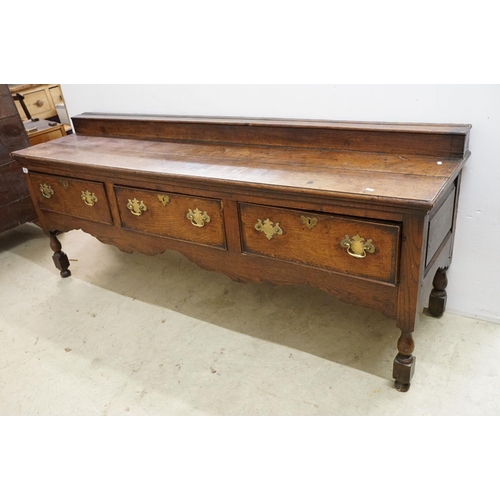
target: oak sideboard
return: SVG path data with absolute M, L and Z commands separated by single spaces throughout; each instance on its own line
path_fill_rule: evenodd
M 240 281 L 309 285 L 323 289 L 343 301 L 374 309 L 395 320 L 401 331 L 392 373 L 399 391 L 408 391 L 415 366 L 413 331 L 425 306 L 433 316 L 443 315 L 446 303 L 446 270 L 451 263 L 462 168 L 470 154 L 468 149 L 470 125 L 344 122 L 300 120 L 124 115 L 85 113 L 72 118 L 75 134 L 12 153 L 24 170 L 41 225 L 49 237 L 55 264 L 63 277 L 70 276 L 69 261 L 57 237 L 59 233 L 78 228 L 119 249 L 153 255 L 173 248 L 206 269 L 220 271 Z

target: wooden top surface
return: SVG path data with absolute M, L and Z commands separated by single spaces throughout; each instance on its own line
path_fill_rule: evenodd
M 348 151 L 336 151 L 329 149 L 223 144 L 191 143 L 127 139 L 79 135 L 77 134 L 35 146 L 15 153 L 15 157 L 33 164 L 68 165 L 76 173 L 85 167 L 95 169 L 96 174 L 126 178 L 139 173 L 148 178 L 181 179 L 201 181 L 228 188 L 228 183 L 297 193 L 342 198 L 348 197 L 364 201 L 393 205 L 406 205 L 421 209 L 430 208 L 445 185 L 457 174 L 466 158 L 441 158 L 408 154 L 402 155 Z

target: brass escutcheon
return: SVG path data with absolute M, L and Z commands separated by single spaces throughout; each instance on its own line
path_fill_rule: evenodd
M 135 198 L 132 200 L 128 199 L 128 202 L 127 207 L 131 212 L 134 215 L 138 216 L 143 215 L 141 214 L 147 210 L 147 208 L 145 204 L 144 204 L 142 200 L 140 201 Z
M 372 243 L 371 239 L 366 240 L 358 234 L 351 239 L 347 234 L 340 242 L 341 246 L 347 249 L 347 253 L 353 257 L 358 258 L 366 258 L 366 252 L 371 253 L 375 253 L 375 247 Z
M 54 195 L 54 192 L 50 185 L 45 184 L 41 184 L 40 186 L 40 190 L 45 198 L 51 198 L 52 195 Z
M 307 217 L 302 215 L 300 218 L 303 225 L 304 225 L 310 230 L 317 225 L 318 221 L 319 220 L 315 217 L 311 218 L 312 217 Z
M 63 187 L 65 189 L 67 189 L 69 185 L 68 181 L 63 179 L 62 180 L 61 178 L 60 183 Z
M 197 208 L 194 210 L 188 209 L 188 213 L 186 215 L 187 219 L 189 219 L 194 226 L 198 227 L 202 227 L 206 224 L 204 223 L 209 223 L 211 219 L 210 218 L 210 217 L 205 210 L 202 214 L 202 211 Z
M 260 231 L 264 233 L 268 240 L 270 240 L 276 235 L 282 235 L 283 231 L 279 224 L 280 223 L 273 223 L 268 217 L 263 223 L 261 219 L 257 219 L 257 224 L 254 226 L 256 230 Z
M 93 206 L 98 200 L 94 193 L 92 193 L 88 190 L 84 191 L 82 191 L 81 196 L 82 200 L 84 201 L 86 205 L 91 206 Z
M 158 194 L 157 197 L 160 203 L 164 206 L 166 206 L 166 204 L 170 202 L 169 196 L 167 195 Z

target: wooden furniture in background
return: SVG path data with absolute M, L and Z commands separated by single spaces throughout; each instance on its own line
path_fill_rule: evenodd
M 33 122 L 32 127 L 25 125 L 29 140 L 31 146 L 66 136 L 66 132 L 64 124 L 54 124 L 46 120 L 39 120 L 41 121 Z
M 19 165 L 9 156 L 12 151 L 24 148 L 30 145 L 25 129 L 10 93 L 8 85 L 0 83 L 0 233 L 23 223 L 32 221 L 37 218 L 25 178 Z
M 373 308 L 394 319 L 401 330 L 393 371 L 397 390 L 407 391 L 415 368 L 413 331 L 425 305 L 436 317 L 443 313 L 446 300 L 446 270 L 451 262 L 462 167 L 468 158 L 469 125 L 402 124 L 220 118 L 107 115 L 85 114 L 72 118 L 76 134 L 13 154 L 27 171 L 29 184 L 43 229 L 49 235 L 55 263 L 63 277 L 70 275 L 68 259 L 57 239 L 57 232 L 81 229 L 125 251 L 136 251 L 151 255 L 174 248 L 203 267 L 228 274 L 236 280 L 280 284 L 305 284 L 318 287 L 349 303 Z
M 16 100 L 16 107 L 21 118 L 25 122 L 32 118 L 43 120 L 59 121 L 56 105 L 65 105 L 64 97 L 61 88 L 59 84 L 22 84 L 18 85 L 10 85 L 10 91 L 12 95 L 21 94 L 24 96 L 24 102 L 31 117 L 27 116 L 20 102 Z M 71 131 L 71 125 L 62 123 L 63 127 L 67 134 Z M 43 127 L 39 127 L 40 131 Z M 61 138 L 61 135 L 56 136 Z M 40 141 L 34 143 L 36 144 L 40 142 Z
M 25 84 L 27 85 L 11 85 L 9 88 L 15 102 L 18 113 L 22 119 L 31 145 L 35 145 L 62 137 L 71 131 L 71 126 L 58 122 L 59 118 L 56 106 L 61 105 L 65 107 L 61 89 L 58 85 Z
M 46 119 L 53 118 L 57 116 L 56 104 L 65 103 L 60 86 L 57 84 L 22 84 L 10 86 L 10 92 L 14 95 L 18 93 L 24 95 L 25 99 L 24 101 L 32 118 Z M 20 102 L 16 102 L 17 109 L 23 121 L 27 121 L 29 119 L 19 103 Z

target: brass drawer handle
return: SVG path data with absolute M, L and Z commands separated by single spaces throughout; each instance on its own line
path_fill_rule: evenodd
M 89 192 L 91 191 L 85 190 L 87 191 L 82 191 L 81 196 L 82 200 L 84 201 L 86 205 L 91 206 L 93 206 L 98 200 L 94 193 Z
M 50 197 L 54 195 L 54 192 L 50 185 L 45 184 L 41 184 L 40 186 L 40 190 L 45 198 L 52 198 Z
M 127 207 L 131 212 L 134 215 L 138 216 L 143 215 L 141 214 L 147 210 L 147 208 L 145 204 L 144 204 L 142 200 L 140 201 L 135 198 L 132 200 L 128 199 L 128 202 Z
M 347 253 L 353 257 L 358 258 L 365 258 L 368 253 L 375 253 L 375 247 L 372 243 L 371 239 L 366 240 L 358 234 L 351 239 L 348 235 L 345 235 L 344 239 L 342 239 L 340 243 L 342 247 L 347 249 Z
M 198 227 L 202 227 L 206 224 L 204 223 L 208 223 L 211 221 L 210 217 L 205 210 L 203 213 L 197 207 L 194 211 L 190 209 L 188 209 L 188 213 L 186 215 L 187 219 L 189 219 L 194 226 Z
M 263 223 L 261 219 L 257 219 L 257 224 L 254 226 L 257 231 L 265 232 L 264 233 L 268 240 L 270 240 L 276 235 L 282 235 L 283 231 L 279 224 L 280 223 L 273 223 L 268 217 Z

